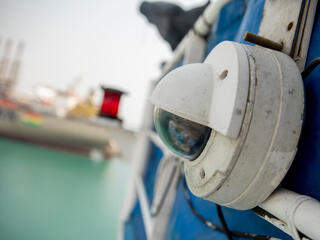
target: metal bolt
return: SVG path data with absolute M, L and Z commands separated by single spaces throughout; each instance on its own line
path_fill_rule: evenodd
M 254 34 L 250 32 L 246 32 L 243 37 L 244 40 L 261 46 L 275 50 L 281 51 L 283 48 L 283 44 L 276 42 L 273 41 L 264 37 Z

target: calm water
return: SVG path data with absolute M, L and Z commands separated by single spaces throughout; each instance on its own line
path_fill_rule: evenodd
M 60 240 L 64 239 L 73 240 L 87 240 L 91 239 L 98 240 L 102 239 L 107 240 L 117 239 L 118 217 L 125 191 L 129 169 L 127 165 L 120 161 L 115 161 L 96 163 L 85 157 L 73 154 L 56 151 L 21 142 L 17 142 L 0 138 L 0 239 L 11 240 Z

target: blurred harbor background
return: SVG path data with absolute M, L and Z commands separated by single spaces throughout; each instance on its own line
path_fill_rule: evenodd
M 26 1 L 18 0 L 0 0 L 0 196 L 0 239 L 12 240 L 101 239 L 118 239 L 119 217 L 130 173 L 130 164 L 137 136 L 142 127 L 145 116 L 144 109 L 151 83 L 159 76 L 163 62 L 168 61 L 172 53 L 169 44 L 162 40 L 156 28 L 147 23 L 146 19 L 138 12 L 141 1 L 135 0 L 108 1 L 102 0 L 71 0 L 67 1 L 35 0 Z M 174 2 L 187 9 L 206 1 L 181 0 Z

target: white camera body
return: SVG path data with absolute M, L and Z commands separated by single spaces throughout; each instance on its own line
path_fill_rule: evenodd
M 151 101 L 156 107 L 176 116 L 207 127 L 211 129 L 209 136 L 205 141 L 200 153 L 193 159 L 184 161 L 185 176 L 190 189 L 196 196 L 236 209 L 251 209 L 266 199 L 279 184 L 287 172 L 295 155 L 302 125 L 304 106 L 304 94 L 301 76 L 298 68 L 293 60 L 283 53 L 259 47 L 255 47 L 231 42 L 223 42 L 212 50 L 203 63 L 191 64 L 180 67 L 167 74 L 158 84 L 151 97 Z M 169 148 L 171 143 L 167 141 Z

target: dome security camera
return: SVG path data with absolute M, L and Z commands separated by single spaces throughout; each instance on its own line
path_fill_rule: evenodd
M 237 209 L 251 209 L 266 199 L 279 184 L 288 170 L 295 155 L 302 125 L 304 106 L 304 94 L 302 80 L 298 67 L 292 59 L 283 53 L 259 47 L 250 46 L 227 41 L 221 43 L 213 49 L 203 63 L 191 64 L 180 67 L 167 74 L 156 87 L 151 97 L 151 101 L 155 106 L 154 120 L 156 129 L 161 139 L 173 153 L 185 159 L 184 166 L 187 183 L 191 191 L 197 196 L 222 205 Z

